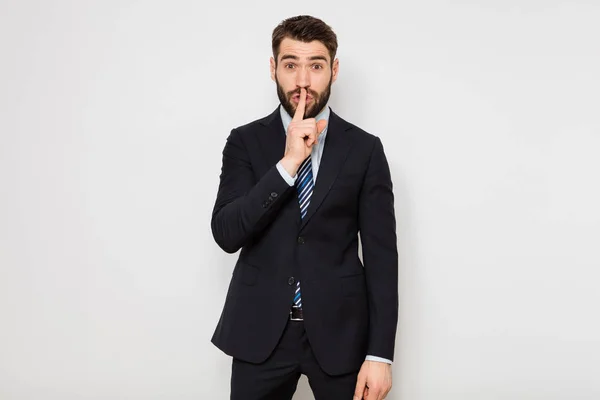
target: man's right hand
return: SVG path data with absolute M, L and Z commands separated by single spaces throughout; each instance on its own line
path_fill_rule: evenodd
M 305 88 L 301 88 L 299 102 L 291 122 L 288 127 L 284 157 L 281 161 L 283 167 L 292 177 L 296 175 L 298 169 L 302 163 L 311 153 L 313 145 L 318 142 L 318 137 L 327 125 L 327 120 L 321 120 L 317 122 L 315 118 L 303 119 L 306 106 L 306 99 L 307 93 Z

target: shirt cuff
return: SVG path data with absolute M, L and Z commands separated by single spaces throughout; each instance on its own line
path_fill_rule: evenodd
M 296 179 L 296 177 L 291 177 L 289 174 L 282 165 L 281 162 L 277 162 L 276 167 L 282 177 L 289 185 L 290 186 L 294 186 Z
M 367 355 L 365 360 L 368 361 L 383 362 L 391 365 L 392 363 L 392 361 L 387 359 L 375 356 Z

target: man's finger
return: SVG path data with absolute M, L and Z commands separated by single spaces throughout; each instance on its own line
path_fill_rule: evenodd
M 366 380 L 363 376 L 359 376 L 357 380 L 357 383 L 355 388 L 355 392 L 353 398 L 353 400 L 363 400 L 363 395 L 365 390 Z
M 301 90 L 299 98 L 299 102 L 297 106 L 296 111 L 292 119 L 295 122 L 302 121 L 304 117 L 306 102 L 306 90 L 302 87 Z
M 310 147 L 312 144 L 317 143 L 318 143 L 318 139 L 321 133 L 320 131 L 317 131 L 317 133 L 312 133 L 307 136 L 308 137 L 306 145 Z
M 322 133 L 322 131 L 326 128 L 328 120 L 319 120 L 316 124 L 318 133 Z

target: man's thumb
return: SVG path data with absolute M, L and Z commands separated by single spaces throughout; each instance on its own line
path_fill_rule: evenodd
M 324 120 L 321 120 L 317 121 L 317 132 L 320 133 L 326 128 L 328 121 L 323 119 Z

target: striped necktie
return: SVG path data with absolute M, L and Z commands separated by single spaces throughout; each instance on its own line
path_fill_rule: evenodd
M 301 165 L 298 172 L 298 177 L 296 181 L 296 186 L 298 193 L 298 198 L 300 207 L 300 211 L 302 219 L 306 216 L 308 208 L 313 191 L 314 185 L 312 167 L 311 156 L 308 156 Z M 300 288 L 300 283 L 298 280 L 294 300 L 294 306 L 301 308 L 302 304 Z

